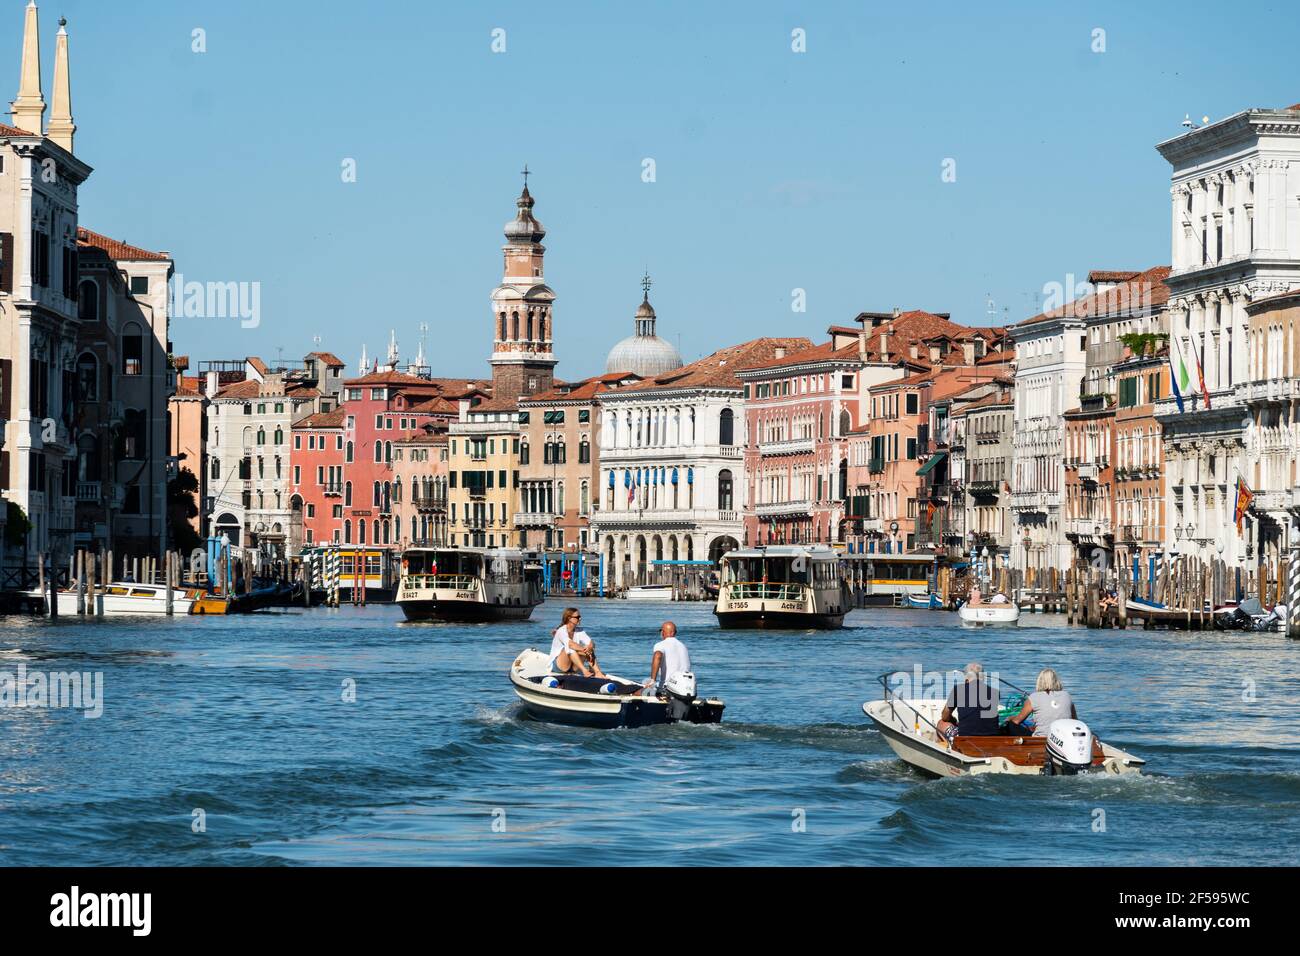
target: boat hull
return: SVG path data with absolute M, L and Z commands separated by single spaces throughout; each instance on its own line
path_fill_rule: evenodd
M 720 628 L 728 629 L 756 629 L 789 630 L 814 629 L 827 630 L 840 629 L 843 625 L 844 613 L 818 613 L 760 608 L 751 610 L 733 611 L 714 610 Z
M 959 738 L 957 747 L 938 742 L 931 725 L 936 723 L 945 701 L 938 700 L 894 700 L 869 701 L 863 704 L 863 710 L 895 755 L 909 765 L 931 776 L 944 777 L 979 775 L 989 773 L 1043 776 L 1046 739 L 1030 737 Z M 1117 774 L 1140 773 L 1145 761 L 1108 744 L 1095 740 L 1093 768 L 1087 772 Z M 966 753 L 960 748 L 963 740 L 968 744 Z
M 605 694 L 561 687 L 550 688 L 530 678 L 546 675 L 548 669 L 546 656 L 534 648 L 522 653 L 510 669 L 510 681 L 526 717 L 539 722 L 596 729 L 632 728 L 679 722 L 698 723 L 717 723 L 721 721 L 725 704 L 713 699 L 692 701 L 683 714 L 667 700 L 635 693 Z M 638 686 L 612 675 L 602 679 L 564 679 L 573 684 L 596 686 L 611 681 L 627 689 Z
M 412 622 L 479 623 L 522 621 L 530 620 L 534 605 L 512 605 L 488 604 L 481 601 L 425 599 L 421 600 L 398 600 L 406 620 Z
M 996 625 L 1008 626 L 1017 624 L 1020 614 L 1019 608 L 1014 604 L 1009 603 L 998 605 L 987 604 L 975 606 L 964 605 L 958 610 L 961 621 L 967 626 Z
M 101 592 L 84 595 L 86 615 L 103 616 L 162 616 L 167 614 L 165 590 L 158 587 L 156 595 L 148 596 L 114 595 Z M 78 595 L 76 591 L 57 591 L 58 612 L 60 616 L 72 617 L 77 615 Z M 173 593 L 173 615 L 189 615 L 195 602 L 189 591 L 177 589 Z M 36 591 L 28 591 L 27 595 L 35 599 L 44 599 L 48 611 L 48 596 Z

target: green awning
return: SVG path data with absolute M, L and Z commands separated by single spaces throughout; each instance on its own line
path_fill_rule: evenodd
M 939 452 L 930 457 L 915 473 L 919 476 L 925 476 L 933 467 L 946 458 L 948 453 L 946 452 Z

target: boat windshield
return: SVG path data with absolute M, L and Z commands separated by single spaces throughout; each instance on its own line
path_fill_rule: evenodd
M 745 583 L 798 584 L 808 583 L 808 568 L 812 565 L 811 561 L 803 561 L 803 570 L 795 570 L 794 559 L 790 557 L 739 557 L 727 559 L 725 582 L 729 584 Z
M 441 551 L 412 551 L 404 555 L 404 573 L 410 584 L 418 586 L 467 588 L 473 586 L 473 581 L 479 577 L 483 560 L 480 554 L 447 550 Z

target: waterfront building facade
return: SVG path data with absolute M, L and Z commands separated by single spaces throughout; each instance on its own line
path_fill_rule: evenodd
M 449 541 L 447 517 L 448 499 L 449 443 L 446 424 L 426 423 L 404 438 L 394 442 L 394 517 L 398 547 L 446 545 Z
M 345 518 L 345 411 L 341 406 L 325 411 L 312 412 L 293 423 L 292 430 L 290 506 L 291 516 L 290 551 L 295 552 L 306 546 L 342 542 L 342 531 Z
M 1237 477 L 1250 478 L 1257 462 L 1265 476 L 1264 462 L 1283 454 L 1273 443 L 1286 442 L 1292 460 L 1297 450 L 1283 422 L 1281 398 L 1274 398 L 1267 365 L 1258 366 L 1258 356 L 1268 351 L 1268 332 L 1252 342 L 1252 310 L 1257 302 L 1300 288 L 1300 218 L 1296 214 L 1295 196 L 1300 193 L 1300 107 L 1284 109 L 1250 109 L 1163 142 L 1157 148 L 1172 167 L 1171 218 L 1173 269 L 1168 279 L 1171 347 L 1175 358 L 1190 369 L 1194 387 L 1184 390 L 1181 410 L 1174 395 L 1156 402 L 1156 415 L 1163 428 L 1167 468 L 1165 545 L 1169 552 L 1225 561 L 1228 568 L 1253 568 L 1266 559 L 1270 566 L 1286 545 L 1290 518 L 1288 494 L 1270 492 L 1257 500 L 1240 533 L 1233 518 Z M 1276 346 L 1271 351 L 1275 363 L 1284 352 Z
M 448 427 L 448 531 L 451 545 L 482 547 L 518 547 L 520 542 L 520 531 L 514 521 L 520 483 L 519 461 L 521 428 L 517 400 L 493 398 L 466 410 L 460 420 Z
M 860 423 L 859 377 L 867 363 L 859 330 L 831 327 L 829 342 L 788 354 L 779 354 L 769 362 L 737 373 L 744 386 L 745 415 L 743 545 L 827 542 L 838 540 L 845 511 L 848 468 L 845 439 Z
M 952 451 L 952 471 L 961 485 L 962 526 L 965 531 L 967 549 L 987 550 L 1003 564 L 1010 554 L 1011 539 L 1008 501 L 1010 486 L 1013 446 L 1014 409 L 1012 381 L 998 378 L 994 387 L 982 396 L 957 409 L 953 414 L 955 441 Z
M 664 561 L 715 561 L 725 552 L 739 547 L 744 534 L 744 445 L 743 384 L 737 372 L 811 346 L 807 338 L 762 338 L 723 349 L 681 368 L 603 393 L 599 439 L 600 505 L 592 517 L 594 544 L 605 558 L 607 579 L 620 588 L 666 577 Z

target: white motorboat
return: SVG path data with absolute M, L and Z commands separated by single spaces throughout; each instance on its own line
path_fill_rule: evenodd
M 627 600 L 649 602 L 672 602 L 675 598 L 673 586 L 669 584 L 655 584 L 629 587 L 624 595 Z
M 612 675 L 597 678 L 573 674 L 553 675 L 547 655 L 533 648 L 522 651 L 512 664 L 509 677 L 528 717 L 543 722 L 597 728 L 635 727 L 684 721 L 691 723 L 720 723 L 725 705 L 721 700 L 697 698 L 694 674 L 673 675 L 661 696 L 635 682 Z
M 166 586 L 126 582 L 113 582 L 97 588 L 94 593 L 87 591 L 85 598 L 85 611 L 89 615 L 165 615 L 167 611 Z M 173 615 L 190 615 L 196 599 L 204 592 L 191 588 L 173 588 Z M 59 616 L 76 616 L 78 606 L 78 591 L 74 588 L 56 591 Z M 48 595 L 35 590 L 25 592 L 32 598 L 44 598 L 48 610 Z
M 950 743 L 939 736 L 936 727 L 946 701 L 934 699 L 904 699 L 890 693 L 885 678 L 886 698 L 863 703 L 863 710 L 897 756 L 911 766 L 933 776 L 946 777 L 993 773 L 1047 775 L 1069 775 L 1081 772 L 1101 772 L 1115 774 L 1139 773 L 1146 761 L 1094 738 L 1086 726 L 1078 720 L 1053 721 L 1048 737 L 1026 735 L 986 736 L 958 736 Z
M 958 608 L 959 616 L 963 624 L 975 626 L 980 625 L 1016 625 L 1020 615 L 1019 606 L 999 593 L 992 601 L 967 601 Z

